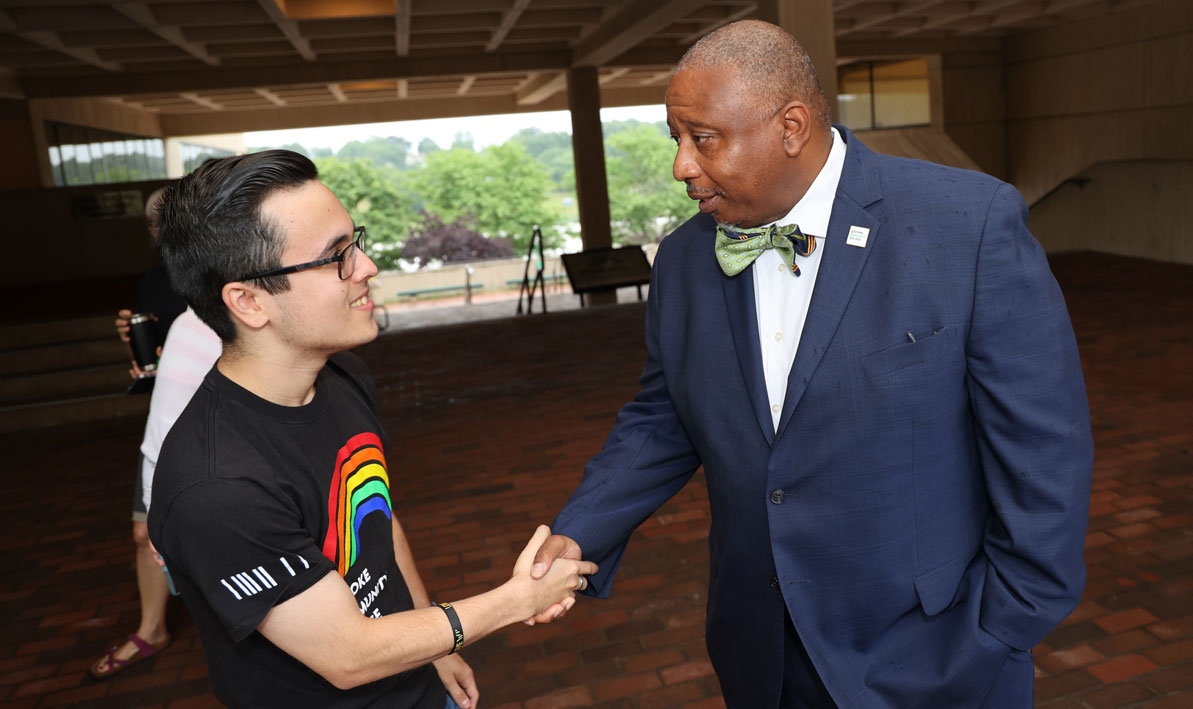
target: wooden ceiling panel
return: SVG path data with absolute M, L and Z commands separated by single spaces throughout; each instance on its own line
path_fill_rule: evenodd
M 449 34 L 413 35 L 410 40 L 412 48 L 420 48 L 433 47 L 442 48 L 476 46 L 484 46 L 489 40 L 489 33 L 482 31 L 473 31 L 469 32 L 458 32 Z
M 468 96 L 506 96 L 524 106 L 559 96 L 569 67 L 596 66 L 602 88 L 634 89 L 664 85 L 670 76 L 670 64 L 687 46 L 716 27 L 756 13 L 757 0 L 380 0 L 368 3 L 336 2 L 286 15 L 273 0 L 0 0 L 0 72 L 9 84 L 30 98 L 103 97 L 163 113 L 204 115 L 223 110 L 275 110 L 298 104 L 309 106 L 443 97 L 455 103 Z M 874 47 L 994 46 L 1006 34 L 1110 11 L 1124 3 L 1143 4 L 1154 0 L 834 0 L 838 53 L 844 58 L 881 55 Z
M 78 30 L 113 30 L 136 29 L 137 24 L 112 8 L 104 4 L 82 6 L 65 9 L 46 5 L 39 2 L 23 2 L 18 5 L 7 6 L 3 10 L 18 30 L 22 32 Z
M 249 40 L 262 40 L 281 39 L 286 37 L 275 24 L 261 24 L 248 23 L 235 25 L 215 25 L 193 26 L 182 28 L 182 33 L 185 39 L 192 42 L 223 42 Z
M 155 17 L 162 25 L 187 26 L 253 24 L 271 24 L 272 20 L 262 7 L 254 0 L 234 1 L 184 2 L 157 3 L 152 6 Z
M 248 42 L 209 43 L 205 46 L 212 55 L 223 58 L 230 57 L 274 56 L 289 57 L 294 55 L 293 46 L 285 39 L 279 40 Z
M 392 18 L 371 18 L 320 20 L 305 21 L 297 23 L 300 33 L 307 38 L 347 37 L 366 35 L 393 35 L 394 30 Z
M 471 30 L 489 31 L 500 24 L 502 17 L 501 13 L 469 13 L 457 14 L 431 15 L 411 18 L 411 33 L 429 33 L 452 32 Z
M 27 67 L 80 67 L 80 61 L 61 53 L 47 50 L 41 50 L 39 47 L 29 51 L 21 51 L 7 52 L 1 55 L 5 66 L 20 69 Z
M 311 47 L 316 53 L 373 50 L 386 50 L 392 53 L 395 47 L 395 40 L 392 34 L 388 35 L 378 35 L 354 37 L 341 37 L 311 40 Z
M 90 48 L 136 46 L 149 46 L 162 44 L 162 38 L 147 29 L 129 29 L 125 30 L 65 30 L 57 33 L 64 46 L 75 48 Z
M 160 44 L 155 46 L 103 47 L 96 49 L 97 54 L 104 60 L 123 63 L 128 62 L 169 61 L 181 60 L 190 56 L 174 45 Z

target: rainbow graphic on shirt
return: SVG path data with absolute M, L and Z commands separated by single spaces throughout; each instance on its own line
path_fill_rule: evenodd
M 323 546 L 323 554 L 337 564 L 338 573 L 344 578 L 359 555 L 359 531 L 363 520 L 370 514 L 381 513 L 392 519 L 388 475 L 381 441 L 375 433 L 361 433 L 352 437 L 338 452 L 328 497 L 328 527 Z

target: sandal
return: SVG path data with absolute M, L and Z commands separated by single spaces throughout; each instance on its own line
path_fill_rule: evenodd
M 168 635 L 164 641 L 156 645 L 149 643 L 134 633 L 127 636 L 126 640 L 118 640 L 113 643 L 104 656 L 98 660 L 91 666 L 89 671 L 92 677 L 100 680 L 111 676 L 146 658 L 158 653 L 169 645 L 171 640 Z M 127 659 L 116 658 L 116 652 L 123 646 L 126 641 L 132 643 L 137 649 L 136 653 Z M 100 665 L 106 663 L 106 669 L 99 670 Z

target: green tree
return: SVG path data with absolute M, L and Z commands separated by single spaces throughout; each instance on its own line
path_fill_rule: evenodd
M 334 155 L 330 148 L 318 148 L 310 149 L 298 143 L 289 143 L 281 146 L 273 147 L 248 147 L 246 152 L 251 153 L 274 149 L 282 149 L 287 150 L 301 154 L 313 160 Z
M 539 224 L 550 241 L 559 218 L 558 211 L 548 203 L 547 194 L 551 184 L 543 165 L 529 158 L 521 144 L 512 141 L 500 146 L 491 146 L 479 152 L 457 149 L 429 154 L 423 168 L 412 174 L 414 186 L 423 199 L 426 210 L 449 223 L 465 215 L 471 215 L 478 231 L 488 236 L 504 236 L 512 239 L 517 253 L 526 249 L 534 224 Z
M 422 156 L 428 156 L 429 154 L 442 151 L 442 149 L 434 140 L 429 137 L 425 137 L 418 143 L 418 153 Z
M 675 148 L 668 136 L 661 133 L 656 124 L 635 123 L 610 133 L 606 141 L 606 169 L 610 201 L 610 214 L 614 239 L 617 243 L 643 243 L 660 239 L 696 212 L 695 203 L 687 197 L 683 183 L 673 180 L 672 170 Z
M 461 149 L 459 150 L 473 151 L 475 150 L 473 137 L 469 131 L 462 131 L 455 134 L 451 147 L 452 150 Z
M 413 198 L 408 195 L 406 175 L 390 167 L 376 167 L 368 159 L 350 160 L 329 157 L 316 160 L 320 180 L 337 195 L 354 220 L 368 228 L 368 253 L 382 270 L 395 269 L 411 225 L 417 222 L 418 206 Z
M 409 160 L 412 146 L 408 140 L 397 136 L 383 137 L 373 136 L 364 141 L 351 141 L 341 148 L 336 155 L 339 159 L 346 160 L 368 159 L 372 161 L 375 166 L 393 168 L 397 170 L 405 170 L 409 168 Z
M 525 128 L 510 138 L 510 141 L 520 143 L 531 158 L 541 163 L 547 171 L 548 175 L 558 191 L 574 191 L 574 160 L 571 135 L 565 132 L 544 132 L 537 128 Z

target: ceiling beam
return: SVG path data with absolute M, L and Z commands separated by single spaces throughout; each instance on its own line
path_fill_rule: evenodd
M 457 95 L 462 96 L 467 94 L 476 80 L 476 75 L 468 75 L 463 77 L 461 82 L 456 91 Z
M 337 83 L 330 83 L 326 86 L 337 102 L 343 103 L 348 101 L 347 97 L 340 85 Z
M 573 52 L 573 66 L 599 66 L 607 63 L 636 46 L 651 35 L 674 23 L 677 17 L 682 17 L 693 9 L 691 0 L 658 0 L 654 2 L 644 2 L 637 0 L 629 3 L 575 45 Z
M 724 18 L 719 18 L 708 24 L 703 25 L 699 30 L 681 39 L 680 44 L 684 46 L 690 45 L 715 30 L 734 21 L 753 15 L 757 11 L 755 6 L 748 5 L 740 7 L 735 11 L 729 12 Z
M 395 44 L 397 57 L 407 57 L 410 50 L 410 42 L 412 7 L 413 0 L 396 0 L 395 17 Z
M 923 31 L 939 28 L 970 16 L 986 14 L 997 11 L 1005 7 L 1021 3 L 1024 0 L 989 0 L 981 3 L 971 3 L 962 10 L 943 14 L 914 27 L 908 28 L 892 33 L 891 37 L 897 38 L 916 34 Z
M 567 87 L 565 72 L 544 72 L 532 78 L 515 92 L 515 99 L 517 104 L 522 106 L 539 104 L 558 93 L 565 91 Z
M 287 17 L 274 0 L 257 0 L 260 7 L 270 18 L 289 41 L 299 55 L 309 62 L 314 62 L 317 58 L 310 46 L 309 41 L 302 36 L 297 23 Z
M 195 71 L 122 73 L 102 76 L 28 77 L 19 81 L 30 98 L 51 98 L 101 96 L 187 91 L 215 90 L 314 83 L 321 84 L 378 80 L 391 80 L 395 77 L 423 77 L 567 69 L 570 63 L 572 53 L 565 51 L 486 54 L 475 52 L 456 56 L 379 59 L 363 61 L 302 63 L 297 65 L 260 67 L 214 68 Z M 675 62 L 674 58 L 642 63 L 665 64 Z
M 113 9 L 139 24 L 151 32 L 203 62 L 212 66 L 219 66 L 221 61 L 207 52 L 203 46 L 193 42 L 187 41 L 181 30 L 176 26 L 165 26 L 160 24 L 147 4 L 142 2 L 120 2 L 112 5 Z
M 648 86 L 653 85 L 665 79 L 669 80 L 670 76 L 673 74 L 673 70 L 662 71 L 656 72 L 650 76 L 642 79 L 638 82 L 640 86 Z
M 529 4 L 531 0 L 515 0 L 514 4 L 504 15 L 500 24 L 494 31 L 492 36 L 485 49 L 486 52 L 493 52 L 500 46 L 509 32 L 515 25 L 526 8 Z
M 1015 13 L 1006 13 L 996 16 L 992 16 L 987 24 L 974 26 L 957 32 L 957 36 L 963 36 L 993 29 L 1001 29 L 1038 16 L 1046 16 L 1065 11 L 1079 6 L 1091 4 L 1100 0 L 1053 0 L 1052 2 L 1044 3 L 1032 7 L 1030 11 L 1026 11 Z
M 396 82 L 396 87 L 397 97 L 400 99 L 405 99 L 408 97 L 409 89 L 408 80 L 404 78 L 399 78 Z
M 900 38 L 898 39 L 866 40 L 839 40 L 836 44 L 838 58 L 851 60 L 916 56 L 957 52 L 999 51 L 1002 47 L 1002 38 L 942 38 L 928 39 Z
M 920 0 L 916 2 L 905 2 L 896 6 L 892 12 L 880 12 L 863 19 L 856 19 L 846 27 L 837 26 L 837 37 L 839 38 L 853 32 L 867 29 L 881 25 L 889 20 L 916 14 L 940 4 L 946 0 Z
M 67 47 L 55 32 L 45 31 L 24 31 L 20 29 L 5 10 L 0 7 L 0 32 L 10 33 L 41 46 L 71 57 L 81 62 L 112 72 L 119 72 L 122 68 L 120 64 L 103 60 L 95 50 L 91 49 Z
M 253 91 L 258 95 L 266 99 L 277 106 L 283 106 L 287 105 L 287 102 L 275 93 L 266 88 L 258 88 Z
M 606 74 L 599 76 L 598 83 L 602 85 L 613 81 L 631 71 L 630 67 L 620 67 L 610 71 Z
M 178 94 L 183 98 L 194 103 L 212 110 L 219 111 L 224 110 L 223 106 L 209 99 L 202 97 L 195 93 L 188 92 Z
M 567 109 L 567 97 L 560 93 L 537 105 L 519 105 L 512 95 L 490 96 L 456 96 L 441 98 L 413 98 L 405 100 L 361 101 L 314 106 L 260 107 L 211 112 L 198 110 L 192 113 L 164 113 L 159 117 L 163 136 L 174 136 L 266 130 L 466 116 L 477 116 Z M 664 90 L 661 86 L 636 88 L 601 88 L 601 105 L 605 107 L 658 104 L 663 102 Z

